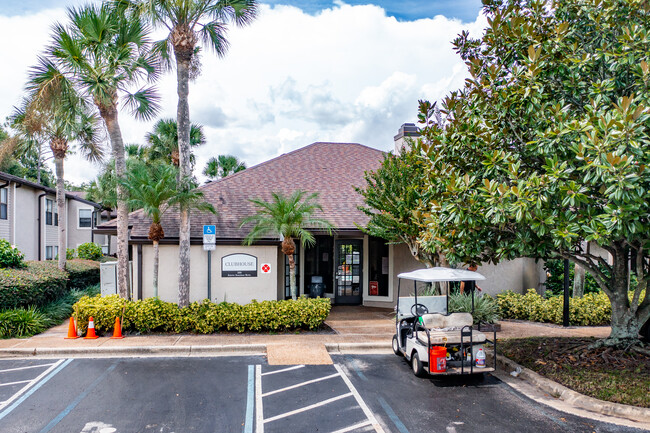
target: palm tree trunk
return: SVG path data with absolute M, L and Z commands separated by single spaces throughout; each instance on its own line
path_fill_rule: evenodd
M 118 290 L 120 297 L 127 299 L 129 295 L 128 260 L 128 215 L 127 192 L 123 185 L 117 182 L 117 247 L 118 269 Z M 107 109 L 100 108 L 100 113 L 106 124 L 111 143 L 113 157 L 115 161 L 116 175 L 118 179 L 122 178 L 126 172 L 125 151 L 121 132 L 118 121 L 117 109 L 114 106 Z
M 295 300 L 297 299 L 297 289 L 296 282 L 295 267 L 295 263 L 294 254 L 289 254 L 288 257 L 290 273 L 290 287 L 292 299 Z
M 175 50 L 175 54 L 177 65 L 177 91 L 178 95 L 177 118 L 178 143 L 180 162 L 180 186 L 183 190 L 187 189 L 191 175 L 190 162 L 190 119 L 188 98 L 189 94 L 189 70 L 191 58 L 193 51 Z M 189 303 L 190 277 L 190 218 L 189 211 L 186 206 L 180 206 L 179 246 L 179 282 L 178 303 L 179 307 L 186 307 Z
M 155 240 L 153 242 L 153 250 L 154 254 L 153 263 L 153 281 L 154 297 L 158 298 L 158 284 L 159 262 L 159 241 Z
M 66 230 L 67 224 L 66 220 L 64 174 L 64 157 L 58 156 L 55 155 L 56 188 L 56 197 L 58 217 L 58 268 L 65 271 L 66 265 L 66 255 L 67 247 Z

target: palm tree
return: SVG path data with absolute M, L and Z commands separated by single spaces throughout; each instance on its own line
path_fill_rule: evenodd
M 204 169 L 203 174 L 211 180 L 219 179 L 246 169 L 246 163 L 238 161 L 238 158 L 232 155 L 218 155 L 218 158 L 213 157 L 209 159 Z
M 302 247 L 306 245 L 311 246 L 315 244 L 315 238 L 308 228 L 316 228 L 325 229 L 330 236 L 334 228 L 330 222 L 324 219 L 312 216 L 318 210 L 322 210 L 321 206 L 317 203 L 318 193 L 313 193 L 306 197 L 306 192 L 298 190 L 287 197 L 280 193 L 272 193 L 272 200 L 268 202 L 258 199 L 249 200 L 257 207 L 256 213 L 244 219 L 239 227 L 252 223 L 253 227 L 244 240 L 244 245 L 250 245 L 256 240 L 265 235 L 279 236 L 282 240 L 282 252 L 288 257 L 290 273 L 290 285 L 292 300 L 296 300 L 297 294 L 295 275 L 295 246 L 294 238 L 298 239 Z
M 190 119 L 188 99 L 190 79 L 198 75 L 199 69 L 198 48 L 202 45 L 214 51 L 221 58 L 227 53 L 228 42 L 225 36 L 229 22 L 241 26 L 251 23 L 257 12 L 257 0 L 114 0 L 119 6 L 126 6 L 138 14 L 142 14 L 156 27 L 165 27 L 169 32 L 168 37 L 157 44 L 158 51 L 171 67 L 171 53 L 173 52 L 176 62 L 178 103 L 177 110 L 179 160 L 181 189 L 188 189 L 191 182 L 190 143 Z M 189 302 L 190 276 L 190 227 L 189 210 L 181 206 L 179 241 L 179 306 L 186 306 Z
M 179 167 L 178 129 L 176 120 L 172 119 L 160 119 L 154 126 L 152 132 L 146 133 L 145 140 L 149 146 L 147 149 L 147 157 L 151 160 L 159 160 L 172 165 Z M 192 124 L 190 130 L 190 147 L 195 147 L 206 143 L 206 139 L 201 125 Z M 194 155 L 190 153 L 190 160 L 192 167 L 194 164 Z
M 154 256 L 153 269 L 153 280 L 154 296 L 158 298 L 159 241 L 164 238 L 164 232 L 161 222 L 161 218 L 173 202 L 167 203 L 176 196 L 176 184 L 177 169 L 171 165 L 163 164 L 150 164 L 140 161 L 131 166 L 122 182 L 129 194 L 129 203 L 134 209 L 142 208 L 143 212 L 152 220 L 149 231 L 148 237 L 153 243 Z
M 150 51 L 151 45 L 147 37 L 148 29 L 138 18 L 124 14 L 124 10 L 104 3 L 102 5 L 68 9 L 68 25 L 55 24 L 53 40 L 40 67 L 44 70 L 51 69 L 57 71 L 62 80 L 68 81 L 85 99 L 95 104 L 109 134 L 117 178 L 122 178 L 126 169 L 124 145 L 118 119 L 120 97 L 136 118 L 147 120 L 154 116 L 158 108 L 158 98 L 151 87 L 142 87 L 132 93 L 128 90 L 144 81 L 149 82 L 156 79 L 158 74 L 156 56 Z M 128 209 L 126 191 L 122 184 L 117 183 L 118 268 L 118 287 L 121 297 L 128 297 Z M 45 80 L 41 85 L 45 88 L 50 84 Z
M 56 70 L 45 67 L 41 64 L 32 69 L 27 87 L 28 97 L 21 108 L 17 109 L 14 115 L 14 119 L 21 119 L 24 125 L 31 124 L 33 129 L 48 141 L 55 162 L 56 184 L 56 199 L 58 211 L 58 268 L 65 270 L 67 249 L 64 162 L 71 142 L 78 141 L 81 152 L 90 160 L 96 162 L 101 160 L 103 153 L 98 140 L 100 136 L 98 129 L 99 120 L 82 98 L 78 97 L 73 88 L 69 87 L 69 82 L 61 78 Z
M 10 138 L 7 142 L 7 151 L 11 148 L 11 154 L 25 156 L 36 154 L 37 163 L 36 172 L 36 183 L 41 184 L 41 170 L 43 159 L 43 146 L 41 134 L 42 116 L 36 110 L 32 110 L 31 116 L 27 116 L 23 110 L 16 108 L 13 113 L 8 119 L 12 128 L 17 131 L 17 134 Z M 23 108 L 28 105 L 28 101 L 24 99 L 22 103 Z

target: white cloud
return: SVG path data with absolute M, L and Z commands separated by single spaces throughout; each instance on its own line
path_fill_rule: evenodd
M 225 59 L 219 59 L 207 51 L 202 54 L 202 75 L 190 85 L 190 107 L 192 120 L 205 126 L 208 144 L 197 150 L 197 175 L 209 157 L 224 153 L 234 154 L 250 166 L 316 141 L 343 141 L 358 142 L 384 150 L 392 149 L 392 138 L 402 123 L 416 121 L 418 99 L 438 99 L 461 85 L 465 77 L 465 67 L 452 48 L 451 41 L 464 28 L 477 34 L 486 25 L 482 15 L 474 23 L 466 24 L 440 16 L 414 21 L 397 21 L 375 5 L 351 6 L 341 3 L 313 16 L 291 6 L 262 6 L 259 18 L 249 27 L 231 29 L 228 36 L 232 48 Z M 0 56 L 11 69 L 5 69 L 0 84 L 0 116 L 7 116 L 20 97 L 28 66 L 35 62 L 37 53 L 45 45 L 53 19 L 64 16 L 63 10 L 10 18 L 0 16 L 0 38 L 21 43 L 0 45 Z M 168 74 L 158 84 L 163 110 L 161 117 L 175 117 L 177 100 L 175 74 Z M 136 122 L 124 111 L 119 117 L 126 143 L 141 142 L 152 123 Z M 73 155 L 67 163 L 68 179 L 77 182 L 88 180 L 97 169 Z

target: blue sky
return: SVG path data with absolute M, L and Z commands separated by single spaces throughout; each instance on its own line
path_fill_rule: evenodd
M 374 4 L 380 6 L 386 10 L 387 15 L 395 17 L 400 20 L 413 20 L 423 18 L 431 18 L 437 15 L 443 15 L 449 18 L 457 18 L 466 22 L 474 20 L 481 7 L 481 0 L 384 0 L 380 1 L 346 0 L 345 4 L 356 5 Z M 79 0 L 21 0 L 17 1 L 4 2 L 0 8 L 0 13 L 7 15 L 19 15 L 36 12 L 43 9 L 60 7 L 82 2 Z M 334 5 L 334 1 L 330 0 L 267 0 L 262 2 L 271 5 L 281 4 L 295 6 L 310 14 L 317 13 L 323 9 L 330 8 Z

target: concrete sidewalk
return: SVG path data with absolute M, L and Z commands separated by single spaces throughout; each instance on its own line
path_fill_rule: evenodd
M 94 340 L 86 340 L 82 338 L 74 340 L 66 340 L 68 321 L 31 338 L 0 340 L 0 357 L 34 354 L 50 354 L 60 353 L 62 357 L 67 353 L 78 355 L 97 353 L 106 354 L 112 351 L 116 353 L 161 353 L 166 351 L 173 352 L 192 353 L 192 348 L 201 348 L 197 351 L 207 354 L 211 347 L 214 352 L 225 352 L 230 349 L 236 352 L 248 352 L 263 353 L 266 345 L 278 344 L 290 346 L 323 344 L 330 351 L 365 352 L 369 350 L 382 351 L 390 351 L 392 335 L 394 334 L 394 314 L 392 309 L 346 306 L 334 306 L 325 323 L 334 331 L 283 333 L 272 334 L 266 333 L 245 333 L 241 334 L 234 332 L 204 335 L 188 334 L 176 335 L 160 334 L 138 335 L 128 335 L 123 339 L 110 339 L 110 334 Z M 519 321 L 501 321 L 501 329 L 497 334 L 497 339 L 516 338 L 536 336 L 554 336 L 606 337 L 610 331 L 609 326 L 597 327 L 574 327 L 564 328 L 560 326 Z

